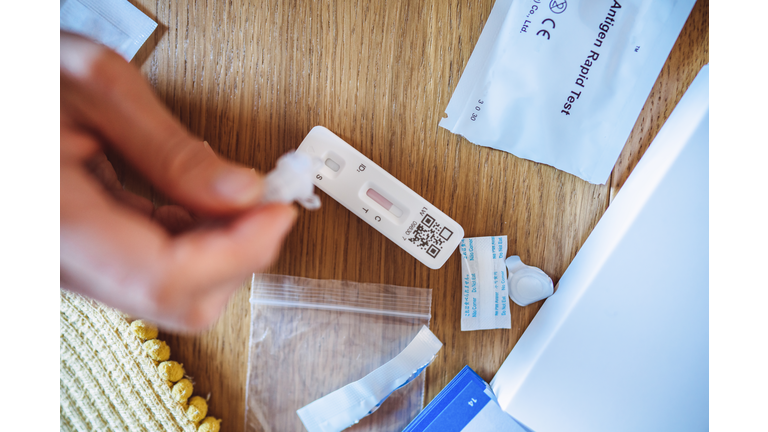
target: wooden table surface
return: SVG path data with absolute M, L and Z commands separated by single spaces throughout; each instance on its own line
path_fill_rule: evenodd
M 165 104 L 189 129 L 225 157 L 265 172 L 272 168 L 280 155 L 296 147 L 313 126 L 323 124 L 461 224 L 467 237 L 508 235 L 508 254 L 520 255 L 524 262 L 541 268 L 557 282 L 701 67 L 708 62 L 709 29 L 708 0 L 698 0 L 640 115 L 607 184 L 593 185 L 546 165 L 534 163 L 497 150 L 477 146 L 437 126 L 491 10 L 494 1 L 313 1 L 177 0 L 167 1 L 129 0 L 160 25 L 134 59 Z M 512 303 L 512 330 L 460 331 L 460 260 L 456 252 L 441 270 L 430 270 L 323 193 L 323 208 L 316 212 L 302 211 L 271 273 L 317 278 L 411 286 L 433 289 L 431 329 L 445 345 L 435 361 L 426 371 L 426 402 L 430 401 L 465 364 L 489 381 L 540 308 L 541 302 L 522 308 Z M 223 430 L 242 431 L 243 425 L 249 320 L 248 284 L 243 284 L 211 331 L 196 336 L 164 335 L 172 349 L 172 358 L 181 362 L 196 380 L 196 394 L 211 393 L 210 414 L 224 419 Z M 169 201 L 116 157 L 113 161 L 124 186 L 163 204 Z

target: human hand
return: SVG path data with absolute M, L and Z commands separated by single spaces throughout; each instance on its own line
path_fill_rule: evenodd
M 220 160 L 210 148 L 194 138 L 162 105 L 140 73 L 115 52 L 81 37 L 62 32 L 60 42 L 60 256 L 60 275 L 62 287 L 88 296 L 135 316 L 142 317 L 174 330 L 197 330 L 207 327 L 217 318 L 229 298 L 249 273 L 265 268 L 276 258 L 281 244 L 294 222 L 297 212 L 292 206 L 276 204 L 258 207 L 263 187 L 263 178 L 250 169 Z M 105 147 L 118 153 L 157 187 L 183 206 L 166 206 L 155 209 L 151 201 L 123 190 L 111 165 L 103 154 Z M 195 221 L 185 209 L 226 222 L 190 229 Z

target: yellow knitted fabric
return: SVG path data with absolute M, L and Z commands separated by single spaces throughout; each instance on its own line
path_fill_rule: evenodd
M 91 300 L 64 290 L 60 290 L 60 411 L 61 431 L 153 431 L 195 432 L 197 428 L 186 416 L 180 404 L 173 398 L 171 389 L 160 375 L 156 366 L 144 353 L 141 340 L 135 336 L 125 315 Z

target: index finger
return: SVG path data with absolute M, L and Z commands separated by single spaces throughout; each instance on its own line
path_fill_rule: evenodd
M 106 144 L 114 148 L 154 184 L 182 205 L 195 211 L 208 214 L 227 214 L 243 210 L 258 203 L 263 190 L 263 178 L 249 169 L 220 160 L 177 121 L 160 101 L 140 73 L 116 53 L 81 37 L 61 32 L 61 109 L 73 114 L 82 125 L 98 133 Z

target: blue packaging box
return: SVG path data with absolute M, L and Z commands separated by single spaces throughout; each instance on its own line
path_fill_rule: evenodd
M 465 366 L 450 382 L 402 432 L 488 432 L 493 431 L 516 432 L 531 432 L 518 423 L 508 414 L 502 411 L 489 385 L 468 366 Z

